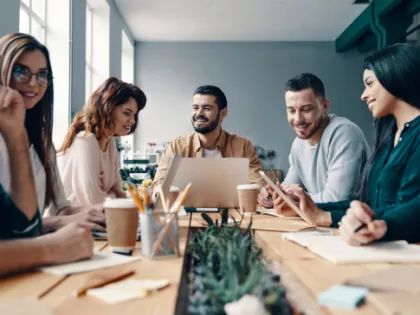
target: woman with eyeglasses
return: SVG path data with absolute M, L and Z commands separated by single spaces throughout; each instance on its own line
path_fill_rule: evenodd
M 410 44 L 395 44 L 369 56 L 365 61 L 363 80 L 365 89 L 361 97 L 366 103 L 375 120 L 375 129 L 374 150 L 361 175 L 354 201 L 349 200 L 332 203 L 315 204 L 302 188 L 293 187 L 285 192 L 299 201 L 300 208 L 315 225 L 339 227 L 341 236 L 351 245 L 363 245 L 378 240 L 405 240 L 411 242 L 420 242 L 420 236 L 420 88 L 420 48 Z
M 28 136 L 31 163 L 37 192 L 37 203 L 42 215 L 44 228 L 55 230 L 71 222 L 80 222 L 96 230 L 103 231 L 105 222 L 104 213 L 95 209 L 71 207 L 65 196 L 63 187 L 56 163 L 56 153 L 52 143 L 53 97 L 53 76 L 48 49 L 29 34 L 14 33 L 0 37 L 0 89 L 11 89 L 16 91 L 22 96 L 26 111 L 25 125 Z M 0 134 L 0 182 L 6 191 L 10 191 L 10 165 L 3 137 Z

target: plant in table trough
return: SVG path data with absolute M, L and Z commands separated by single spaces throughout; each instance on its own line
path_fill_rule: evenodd
M 279 284 L 279 276 L 267 271 L 263 261 L 262 250 L 258 247 L 251 234 L 252 218 L 249 225 L 245 230 L 241 230 L 240 223 L 235 221 L 233 226 L 228 226 L 228 212 L 226 208 L 222 213 L 222 222 L 215 222 L 206 214 L 202 215 L 208 224 L 208 229 L 198 232 L 188 246 L 188 253 L 192 260 L 192 269 L 189 276 L 190 280 L 189 292 L 190 292 L 188 309 L 190 314 L 225 314 L 224 309 L 225 304 L 238 300 L 246 294 L 257 296 L 269 314 L 292 314 L 292 310 L 285 297 L 285 291 Z

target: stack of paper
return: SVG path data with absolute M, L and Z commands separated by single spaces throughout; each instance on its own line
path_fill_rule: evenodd
M 374 243 L 363 246 L 352 246 L 348 244 L 339 236 L 326 236 L 312 235 L 304 233 L 287 235 L 285 238 L 306 247 L 313 252 L 318 255 L 337 264 L 373 263 L 385 262 L 394 263 L 409 263 L 420 262 L 420 246 L 408 244 L 406 241 L 382 242 Z
M 141 257 L 132 257 L 115 254 L 108 252 L 95 252 L 93 256 L 89 259 L 55 266 L 45 267 L 40 268 L 41 271 L 58 275 L 65 275 L 77 273 L 90 271 L 113 266 L 119 265 L 131 262 L 141 259 Z

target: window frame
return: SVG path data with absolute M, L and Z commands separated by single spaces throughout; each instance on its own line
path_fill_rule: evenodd
M 29 18 L 29 29 L 28 33 L 32 35 L 33 35 L 32 31 L 32 27 L 33 21 L 40 25 L 43 30 L 43 41 L 38 38 L 37 39 L 46 46 L 47 40 L 48 25 L 47 20 L 47 12 L 48 0 L 44 0 L 45 2 L 44 9 L 44 13 L 45 19 L 43 19 L 33 10 L 32 5 L 32 1 L 34 0 L 26 0 L 29 1 L 29 7 L 24 1 L 20 0 L 20 9 L 24 11 L 28 14 Z

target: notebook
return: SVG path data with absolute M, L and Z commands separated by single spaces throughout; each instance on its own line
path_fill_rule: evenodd
M 50 308 L 46 306 L 44 302 L 34 299 L 28 298 L 23 299 L 11 300 L 0 300 L 0 314 L 17 315 L 25 315 L 29 314 L 34 315 L 53 315 L 54 313 Z
M 65 275 L 84 272 L 90 271 L 123 264 L 135 261 L 140 259 L 142 257 L 130 257 L 107 252 L 94 252 L 94 255 L 90 259 L 64 264 L 40 268 L 41 271 L 58 275 Z
M 286 239 L 293 241 L 307 248 L 316 254 L 334 263 L 339 264 L 377 263 L 383 262 L 394 263 L 411 263 L 420 262 L 420 246 L 408 244 L 406 241 L 380 242 L 362 246 L 352 246 L 348 244 L 339 236 L 332 236 L 328 235 L 324 236 L 299 234 L 286 236 Z

